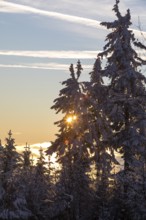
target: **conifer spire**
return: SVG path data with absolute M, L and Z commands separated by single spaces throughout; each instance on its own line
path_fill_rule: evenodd
M 91 82 L 95 84 L 102 84 L 103 82 L 103 80 L 101 76 L 101 70 L 102 72 L 101 67 L 101 62 L 100 57 L 96 57 L 98 58 L 96 59 L 93 67 L 93 71 L 89 73 L 90 75 Z
M 77 70 L 76 75 L 77 73 L 77 80 L 79 78 L 83 69 L 81 65 L 81 64 L 80 60 L 78 60 L 76 68 Z

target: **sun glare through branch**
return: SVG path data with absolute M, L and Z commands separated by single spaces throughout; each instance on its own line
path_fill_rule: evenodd
M 71 115 L 67 117 L 66 121 L 69 125 L 70 124 L 77 120 L 77 116 L 75 115 Z

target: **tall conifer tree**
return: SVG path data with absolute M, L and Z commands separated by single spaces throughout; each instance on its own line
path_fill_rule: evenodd
M 9 219 L 13 219 L 11 220 L 18 219 L 28 219 L 31 215 L 31 210 L 30 212 L 27 206 L 26 198 L 22 189 L 24 186 L 20 180 L 20 156 L 15 147 L 15 140 L 16 139 L 12 138 L 12 134 L 11 130 L 10 130 L 6 139 L 6 144 L 4 148 L 3 149 L 1 156 L 2 165 L 1 180 L 1 187 L 2 191 L 0 199 L 0 219 L 5 219 L 3 220 Z
M 140 68 L 143 64 L 143 60 L 138 55 L 134 48 L 137 47 L 143 49 L 144 47 L 135 37 L 133 33 L 129 28 L 131 24 L 131 18 L 129 9 L 124 17 L 122 16 L 119 10 L 119 0 L 116 0 L 113 10 L 115 12 L 117 19 L 113 22 L 102 22 L 101 24 L 111 31 L 106 38 L 107 43 L 104 47 L 104 51 L 98 55 L 107 59 L 107 63 L 105 68 L 103 74 L 109 78 L 111 82 L 108 88 L 108 95 L 106 99 L 106 106 L 105 108 L 107 116 L 111 122 L 111 126 L 114 135 L 112 143 L 111 143 L 117 151 L 121 153 L 124 161 L 124 174 L 123 178 L 125 205 L 127 202 L 127 212 L 131 219 L 144 219 L 146 214 L 144 210 L 145 199 L 144 198 L 143 193 L 145 194 L 146 190 L 143 175 L 146 159 L 146 133 L 145 129 L 146 123 L 146 90 L 145 88 L 146 80 L 145 76 L 141 73 Z M 137 198 L 135 203 L 133 198 Z M 130 218 L 125 215 L 125 219 Z M 137 204 L 141 203 L 140 206 Z
M 88 150 L 90 145 L 88 140 L 90 135 L 88 123 L 88 106 L 86 102 L 86 97 L 83 93 L 83 87 L 82 83 L 79 83 L 79 78 L 81 74 L 82 68 L 80 61 L 77 61 L 76 73 L 73 66 L 71 63 L 70 70 L 70 75 L 72 76 L 61 84 L 66 86 L 60 92 L 59 97 L 54 101 L 55 103 L 52 108 L 56 110 L 57 113 L 60 112 L 64 113 L 63 119 L 57 123 L 59 128 L 59 133 L 56 140 L 52 144 L 52 146 L 48 148 L 48 153 L 56 152 L 58 156 L 58 161 L 61 165 L 62 168 L 60 176 L 60 182 L 62 189 L 63 194 L 61 195 L 65 198 L 66 208 L 64 211 L 69 218 L 73 220 L 83 217 L 83 216 L 89 219 L 88 212 L 87 213 L 88 207 L 86 198 L 90 199 L 89 188 L 89 178 L 87 174 L 87 168 L 89 172 L 89 152 Z M 69 201 L 70 207 L 67 206 Z M 64 204 L 62 201 L 62 205 Z

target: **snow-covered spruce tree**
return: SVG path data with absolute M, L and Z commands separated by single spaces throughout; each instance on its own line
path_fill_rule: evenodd
M 26 171 L 27 172 L 28 170 L 28 173 L 32 166 L 32 161 L 31 157 L 32 153 L 29 145 L 26 143 L 26 147 L 25 145 L 24 150 L 22 153 L 22 166 L 25 172 Z
M 11 174 L 15 169 L 16 168 L 17 168 L 20 162 L 20 156 L 18 152 L 16 151 L 15 144 L 15 140 L 16 139 L 12 138 L 12 134 L 11 129 L 8 133 L 8 137 L 6 139 L 6 144 L 3 151 L 3 172 L 4 174 L 9 176 L 9 172 Z
M 46 163 L 44 153 L 42 147 L 40 147 L 39 152 L 39 156 L 37 160 L 36 167 L 36 175 L 43 176 L 45 176 L 43 175 L 47 173 L 47 169 L 45 165 L 46 165 Z
M 15 146 L 15 141 L 13 137 L 12 139 L 12 134 L 11 130 L 10 130 L 6 139 L 6 145 L 5 145 L 1 154 L 1 165 L 2 163 L 1 170 L 0 178 L 1 180 L 1 186 L 0 207 L 0 219 L 5 219 L 3 220 L 9 219 L 13 219 L 11 220 L 18 219 L 27 219 L 31 216 L 31 212 L 28 210 L 25 196 L 22 189 L 23 187 L 22 183 L 19 181 L 20 171 L 19 167 L 20 163 L 20 156 L 17 152 Z
M 76 73 L 74 69 L 73 64 L 71 64 L 70 69 L 69 68 L 71 77 L 62 83 L 65 87 L 60 91 L 59 98 L 54 100 L 55 103 L 52 109 L 55 109 L 57 113 L 60 112 L 64 114 L 63 119 L 56 123 L 59 128 L 59 132 L 56 139 L 49 148 L 47 152 L 49 153 L 56 152 L 58 157 L 58 161 L 62 167 L 59 180 L 56 191 L 58 192 L 58 196 L 56 199 L 56 208 L 60 213 L 58 211 L 58 216 L 62 215 L 62 219 L 68 219 L 72 220 L 81 219 L 90 219 L 89 214 L 90 214 L 89 210 L 91 205 L 90 200 L 91 197 L 89 185 L 90 181 L 86 171 L 89 171 L 89 162 L 90 164 L 89 155 L 89 148 L 90 146 L 87 140 L 90 138 L 89 128 L 88 107 L 86 101 L 86 96 L 83 94 L 82 85 L 79 81 L 82 69 L 80 61 L 77 62 Z
M 98 56 L 93 66 L 93 70 L 90 74 L 90 82 L 84 82 L 85 87 L 88 95 L 88 103 L 90 111 L 90 133 L 91 139 L 90 146 L 91 144 L 92 161 L 94 165 L 93 167 L 93 171 L 95 174 L 95 180 L 94 184 L 95 190 L 95 195 L 94 210 L 93 212 L 94 214 L 92 218 L 99 219 L 111 219 L 110 212 L 111 214 L 111 209 L 110 205 L 112 184 L 113 179 L 112 176 L 112 170 L 115 164 L 119 163 L 115 159 L 113 147 L 111 147 L 112 133 L 109 123 L 109 121 L 105 114 L 103 110 L 106 103 L 105 100 L 108 91 L 107 87 L 104 83 L 102 76 L 101 62 Z
M 3 152 L 4 146 L 2 146 L 2 143 L 0 139 L 0 175 L 1 175 L 3 171 L 2 172 L 3 168 L 3 161 L 2 163 L 3 156 Z
M 108 95 L 106 99 L 106 112 L 107 116 L 111 122 L 111 127 L 114 133 L 113 143 L 112 144 L 116 150 L 120 152 L 124 161 L 124 171 L 119 174 L 123 175 L 121 179 L 123 184 L 123 188 L 124 200 L 122 209 L 124 214 L 124 219 L 145 219 L 146 217 L 145 205 L 146 199 L 145 195 L 146 191 L 145 173 L 146 153 L 146 133 L 145 129 L 146 123 L 146 92 L 145 87 L 146 79 L 140 71 L 143 61 L 134 49 L 134 47 L 144 48 L 142 44 L 138 42 L 133 33 L 129 28 L 131 21 L 130 11 L 128 9 L 125 16 L 122 16 L 119 10 L 119 0 L 116 0 L 116 3 L 113 9 L 118 19 L 113 22 L 104 22 L 100 23 L 108 29 L 111 29 L 111 33 L 107 35 L 106 39 L 107 43 L 104 47 L 104 51 L 98 55 L 107 58 L 107 63 L 103 74 L 111 79 L 109 87 Z
M 40 146 L 39 155 L 36 165 L 34 166 L 32 170 L 30 170 L 30 174 L 31 176 L 29 177 L 26 192 L 26 197 L 29 209 L 30 209 L 33 215 L 34 216 L 30 219 L 40 219 L 45 220 L 50 219 L 51 211 L 50 204 L 52 204 L 52 198 L 53 194 L 51 190 L 51 182 L 50 177 L 48 174 L 48 170 L 46 166 L 46 163 L 43 151 L 43 150 Z

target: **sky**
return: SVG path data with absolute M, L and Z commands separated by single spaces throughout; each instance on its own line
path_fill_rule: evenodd
M 57 128 L 53 123 L 60 119 L 62 115 L 56 115 L 54 111 L 49 108 L 53 105 L 53 100 L 58 97 L 59 91 L 62 87 L 60 83 L 69 77 L 69 67 L 71 63 L 76 64 L 78 59 L 80 59 L 84 70 L 82 76 L 83 80 L 88 80 L 88 72 L 91 71 L 98 52 L 101 51 L 105 43 L 105 39 L 108 32 L 99 23 L 103 21 L 114 21 L 116 18 L 112 10 L 115 0 L 86 0 L 82 1 L 76 0 L 37 0 L 33 1 L 27 0 L 0 0 L 0 93 L 0 138 L 4 141 L 9 130 L 11 129 L 17 145 L 25 145 L 26 142 L 33 146 L 37 146 L 41 145 L 46 146 L 49 141 L 53 141 L 57 132 Z M 133 25 L 131 26 L 138 39 L 144 40 L 139 31 L 139 22 L 144 35 L 146 34 L 146 0 L 121 0 L 119 7 L 122 14 L 125 14 L 127 9 L 130 8 L 132 21 Z

